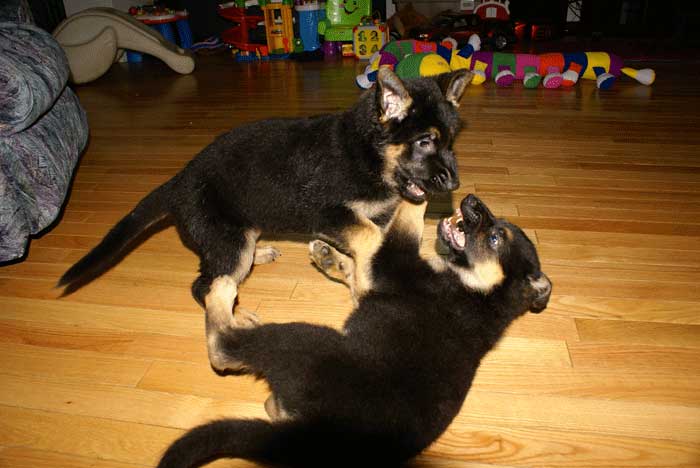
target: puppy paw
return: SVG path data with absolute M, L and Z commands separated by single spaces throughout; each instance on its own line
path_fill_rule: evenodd
M 339 252 L 334 248 L 325 242 L 320 240 L 315 240 L 309 243 L 310 258 L 315 265 L 330 278 L 346 282 L 351 274 L 353 267 L 353 262 L 351 258 Z
M 254 260 L 254 264 L 257 265 L 270 263 L 274 261 L 281 256 L 281 252 L 276 248 L 272 246 L 264 246 L 260 247 L 256 247 L 255 251 Z
M 244 308 L 238 307 L 234 312 L 231 321 L 231 328 L 253 328 L 261 324 L 260 320 L 256 313 L 251 311 Z
M 209 359 L 211 367 L 215 370 L 215 372 L 221 375 L 236 374 L 242 374 L 247 373 L 248 369 L 243 363 L 230 358 L 223 353 L 216 351 L 209 351 Z

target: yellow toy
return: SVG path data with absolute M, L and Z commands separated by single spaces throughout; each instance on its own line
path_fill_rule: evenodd
M 292 7 L 292 0 L 283 0 L 280 2 L 273 2 L 273 0 L 259 0 L 259 4 L 263 11 L 268 49 L 271 55 L 280 55 L 292 53 L 294 47 L 293 36 Z
M 387 26 L 376 20 L 363 19 L 363 22 L 353 28 L 353 47 L 354 55 L 359 59 L 369 59 L 385 45 L 388 41 L 388 31 Z

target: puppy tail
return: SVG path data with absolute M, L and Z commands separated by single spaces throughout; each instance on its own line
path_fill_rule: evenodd
M 172 181 L 169 181 L 149 194 L 128 214 L 111 229 L 98 245 L 65 272 L 58 282 L 57 287 L 65 287 L 64 295 L 74 291 L 87 282 L 103 273 L 130 251 L 126 248 L 142 234 L 169 214 L 168 203 L 168 196 L 170 192 Z
M 382 437 L 370 437 L 366 434 L 353 434 L 332 425 L 307 423 L 291 421 L 283 422 L 271 422 L 260 419 L 247 420 L 239 419 L 224 419 L 196 427 L 174 442 L 165 452 L 157 468 L 197 468 L 220 458 L 239 458 L 268 465 L 313 468 L 356 468 L 360 466 L 368 468 L 395 468 L 408 456 L 397 458 L 397 448 L 392 446 Z
M 161 458 L 158 468 L 193 468 L 198 467 L 220 458 L 242 458 L 251 460 L 266 461 L 265 448 L 270 446 L 276 430 L 272 423 L 260 419 L 249 420 L 226 419 L 212 422 L 193 428 L 169 447 Z

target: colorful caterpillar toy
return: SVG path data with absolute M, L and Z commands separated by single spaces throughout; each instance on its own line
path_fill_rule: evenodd
M 391 66 L 401 78 L 435 75 L 459 69 L 468 69 L 475 73 L 472 84 L 481 84 L 489 78 L 493 79 L 498 86 L 511 86 L 515 80 L 521 80 L 525 88 L 535 88 L 541 84 L 548 89 L 574 86 L 580 78 L 596 80 L 598 89 L 609 89 L 622 74 L 626 75 L 645 85 L 651 85 L 655 79 L 655 72 L 651 69 L 636 69 L 623 66 L 623 61 L 619 56 L 605 52 L 551 53 L 537 55 L 531 54 L 520 54 L 480 51 L 480 41 L 478 35 L 472 35 L 467 45 L 460 50 L 456 50 L 456 43 L 449 39 L 440 44 L 413 40 L 391 41 L 372 57 L 364 73 L 355 79 L 359 87 L 370 88 L 376 79 L 376 72 L 380 66 Z

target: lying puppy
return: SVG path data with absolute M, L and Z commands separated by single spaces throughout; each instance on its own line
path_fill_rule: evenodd
M 540 312 L 547 306 L 552 284 L 541 270 L 535 247 L 518 227 L 495 217 L 479 199 L 470 194 L 453 217 L 440 222 L 439 237 L 449 245 L 449 257 L 427 261 L 418 256 L 425 205 L 400 204 L 381 245 L 376 246 L 367 280 L 371 289 L 356 292 L 358 304 L 342 331 L 303 323 L 269 324 L 243 330 L 235 325 L 217 328 L 214 343 L 220 357 L 219 366 L 253 374 L 268 381 L 272 394 L 264 406 L 273 421 L 224 419 L 197 427 L 175 442 L 164 454 L 159 468 L 192 468 L 222 457 L 247 459 L 267 463 L 307 467 L 392 467 L 418 454 L 441 435 L 459 411 L 482 357 L 494 346 L 511 322 L 527 311 Z M 352 283 L 361 271 L 352 267 L 353 260 L 321 241 L 311 242 L 312 258 L 319 267 Z
M 239 285 L 248 274 L 253 264 L 273 261 L 280 253 L 272 247 L 255 248 L 261 231 L 310 233 L 327 240 L 347 253 L 355 255 L 352 247 L 362 249 L 365 242 L 375 243 L 402 198 L 418 203 L 425 201 L 426 194 L 453 190 L 459 186 L 456 160 L 452 148 L 461 124 L 457 111 L 458 102 L 472 75 L 464 71 L 403 83 L 391 70 L 383 69 L 379 74 L 376 89 L 364 93 L 355 106 L 343 113 L 300 119 L 280 119 L 263 121 L 234 129 L 218 138 L 200 153 L 177 175 L 147 196 L 107 234 L 99 244 L 65 273 L 57 284 L 70 292 L 106 270 L 123 257 L 140 237 L 161 221 L 170 221 L 176 225 L 184 241 L 200 258 L 200 276 L 193 282 L 192 291 L 197 302 L 216 316 L 232 311 Z M 254 324 L 256 318 L 242 311 L 233 316 L 240 326 Z M 360 261 L 357 268 L 369 269 Z

